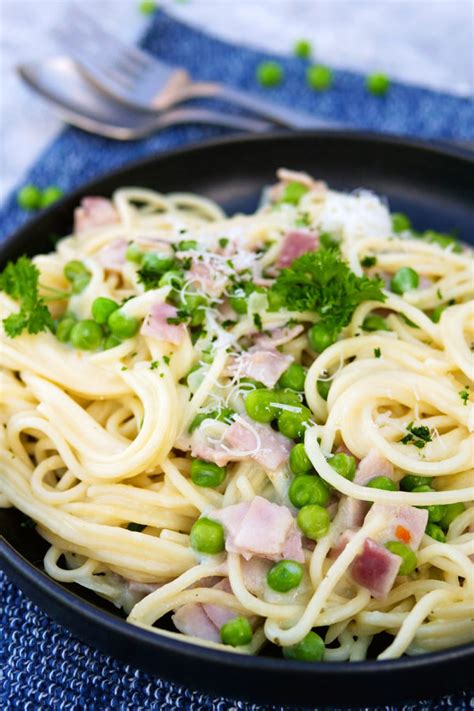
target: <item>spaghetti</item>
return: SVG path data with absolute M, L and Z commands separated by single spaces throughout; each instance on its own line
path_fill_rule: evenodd
M 257 213 L 227 218 L 216 204 L 188 193 L 165 195 L 139 188 L 119 189 L 110 200 L 87 197 L 76 211 L 74 232 L 58 242 L 54 252 L 8 266 L 1 278 L 0 313 L 4 325 L 1 352 L 0 504 L 22 510 L 49 544 L 43 567 L 57 581 L 84 585 L 126 612 L 130 622 L 166 635 L 186 635 L 193 643 L 255 654 L 268 642 L 281 646 L 285 657 L 309 660 L 361 660 L 378 648 L 372 641 L 388 633 L 378 659 L 415 655 L 473 640 L 473 456 L 474 424 L 472 344 L 474 340 L 473 255 L 447 235 L 414 232 L 404 216 L 391 216 L 385 204 L 372 193 L 339 194 L 304 174 L 282 171 Z M 27 273 L 36 298 L 14 283 Z M 177 632 L 155 627 L 170 612 Z

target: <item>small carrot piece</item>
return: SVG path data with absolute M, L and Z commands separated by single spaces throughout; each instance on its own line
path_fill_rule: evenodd
M 411 540 L 411 534 L 409 530 L 403 526 L 399 524 L 396 528 L 395 533 L 397 538 L 402 541 L 408 544 Z

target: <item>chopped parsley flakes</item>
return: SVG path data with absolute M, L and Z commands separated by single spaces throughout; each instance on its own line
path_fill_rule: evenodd
M 468 402 L 469 394 L 467 390 L 463 390 L 458 393 L 465 406 L 467 406 Z
M 400 440 L 404 444 L 411 444 L 420 449 L 424 448 L 427 443 L 432 441 L 431 433 L 428 427 L 424 425 L 418 426 L 414 426 L 414 422 L 410 422 L 406 428 L 408 433 Z
M 381 349 L 377 347 L 378 348 L 374 348 L 374 354 L 376 358 L 380 358 L 381 356 Z

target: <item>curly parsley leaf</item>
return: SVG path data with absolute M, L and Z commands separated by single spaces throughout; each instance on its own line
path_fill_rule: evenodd
M 382 291 L 383 283 L 379 278 L 369 278 L 365 276 L 358 277 L 341 258 L 336 249 L 322 249 L 317 252 L 309 252 L 296 259 L 289 268 L 283 269 L 271 289 L 290 311 L 312 311 L 318 313 L 335 336 L 348 324 L 356 307 L 362 302 L 370 300 L 383 302 L 386 298 Z
M 3 325 L 6 333 L 9 337 L 14 338 L 19 335 L 26 329 L 31 335 L 47 330 L 53 330 L 54 324 L 52 316 L 43 299 L 38 292 L 38 283 L 40 272 L 27 256 L 22 256 L 15 263 L 9 262 L 0 276 L 0 291 L 3 291 L 20 303 L 20 312 L 12 314 L 3 320 Z

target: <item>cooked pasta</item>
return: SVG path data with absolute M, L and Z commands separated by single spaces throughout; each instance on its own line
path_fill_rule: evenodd
M 1 365 L 0 505 L 19 508 L 49 545 L 43 568 L 61 583 L 78 583 L 122 608 L 131 623 L 168 636 L 183 636 L 195 643 L 249 654 L 277 644 L 287 659 L 342 661 L 417 655 L 473 640 L 474 422 L 472 345 L 474 341 L 473 261 L 471 252 L 449 235 L 414 231 L 405 215 L 391 215 L 385 202 L 366 190 L 344 195 L 301 173 L 282 170 L 255 214 L 226 217 L 214 202 L 186 193 L 163 194 L 139 188 L 118 189 L 111 199 L 87 197 L 76 210 L 74 233 L 58 241 L 54 252 L 9 264 L 0 277 Z

